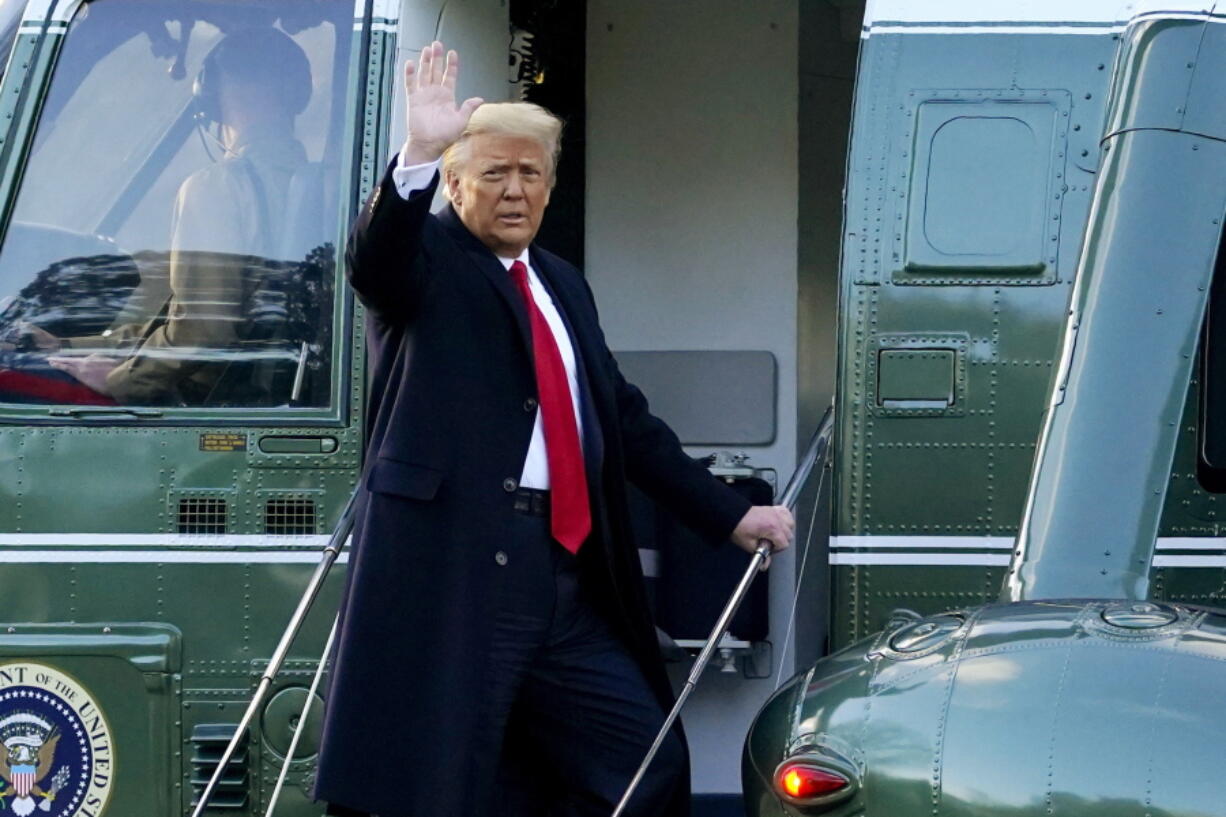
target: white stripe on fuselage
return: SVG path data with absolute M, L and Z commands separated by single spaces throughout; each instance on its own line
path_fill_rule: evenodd
M 74 550 L 70 549 L 48 550 L 0 550 L 0 564 L 44 564 L 53 563 L 76 564 L 123 563 L 176 564 L 212 564 L 231 563 L 254 564 L 277 563 L 317 564 L 323 559 L 317 551 L 191 550 Z M 338 555 L 334 563 L 346 564 L 350 555 L 346 552 Z
M 871 35 L 894 34 L 955 34 L 959 35 L 980 34 L 1005 35 L 1027 34 L 1101 36 L 1122 31 L 1125 27 L 1121 25 L 1094 25 L 1080 26 L 1041 24 L 1022 25 L 1014 24 L 1000 24 L 984 25 L 974 24 L 960 25 L 938 24 L 893 24 L 885 23 L 866 28 L 862 32 L 862 39 Z
M 0 546 L 37 547 L 67 546 L 72 547 L 90 546 L 99 547 L 167 547 L 171 548 L 192 547 L 234 548 L 241 547 L 283 548 L 292 546 L 305 547 L 323 547 L 330 539 L 329 535 L 220 534 L 128 533 L 0 533 Z
M 0 533 L 0 564 L 35 563 L 249 563 L 318 563 L 323 557 L 323 549 L 331 539 L 329 535 L 209 534 L 140 534 L 54 533 L 50 534 Z M 348 553 L 340 553 L 336 563 L 348 563 Z
M 1010 554 L 985 552 L 974 553 L 966 551 L 991 551 L 1012 550 L 1014 537 L 938 536 L 889 536 L 831 536 L 829 563 L 833 565 L 956 566 L 1008 566 Z M 1156 542 L 1156 554 L 1153 559 L 1153 567 L 1226 567 L 1226 537 L 1159 537 Z M 1173 551 L 1222 551 L 1218 553 L 1181 554 Z
M 311 563 L 319 561 L 330 535 L 199 534 L 4 533 L 0 535 L 0 563 Z M 1014 538 L 1002 536 L 938 536 L 841 535 L 829 537 L 830 565 L 1006 566 Z M 1155 567 L 1226 567 L 1226 537 L 1160 537 L 1156 544 Z M 658 571 L 655 552 L 639 552 L 649 576 Z M 346 564 L 349 555 L 343 552 L 336 561 Z M 1203 551 L 1185 555 L 1176 551 Z
M 968 536 L 935 536 L 921 535 L 909 536 L 863 535 L 857 536 L 842 535 L 830 537 L 830 549 L 895 549 L 899 548 L 922 549 L 1012 549 L 1014 537 Z
M 965 553 L 877 552 L 867 553 L 831 552 L 829 556 L 829 565 L 899 565 L 922 566 L 1007 566 L 1011 560 L 1009 554 L 987 553 Z

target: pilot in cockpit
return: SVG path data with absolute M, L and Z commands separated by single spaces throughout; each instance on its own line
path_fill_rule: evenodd
M 306 108 L 312 93 L 310 65 L 305 53 L 289 36 L 271 27 L 256 27 L 228 33 L 207 55 L 194 85 L 201 135 L 216 162 L 192 174 L 180 185 L 173 210 L 168 289 L 160 298 L 141 293 L 156 311 L 140 321 L 118 324 L 97 336 L 60 338 L 34 326 L 25 327 L 34 347 L 49 355 L 47 363 L 99 395 L 99 401 L 131 405 L 202 405 L 207 403 L 235 348 L 244 340 L 252 291 L 258 282 L 259 261 L 281 257 L 287 245 L 283 215 L 294 178 L 308 163 L 305 149 L 294 135 L 294 118 Z

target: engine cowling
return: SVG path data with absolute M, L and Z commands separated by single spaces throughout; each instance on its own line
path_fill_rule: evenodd
M 756 817 L 817 814 L 898 817 L 1073 815 L 1077 816 L 1226 817 L 1226 778 L 1219 770 L 1221 735 L 1226 733 L 1226 710 L 1219 691 L 1226 687 L 1226 611 L 1151 602 L 1094 600 L 1026 602 L 951 612 L 898 627 L 832 655 L 784 686 L 760 713 L 747 738 L 743 768 L 747 810 Z M 790 796 L 778 773 L 797 764 L 845 775 L 848 785 L 807 800 Z

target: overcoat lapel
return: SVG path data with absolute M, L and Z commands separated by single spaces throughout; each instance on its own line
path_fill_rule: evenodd
M 665 710 L 673 706 L 673 693 L 663 666 L 659 662 L 653 622 L 641 586 L 637 550 L 623 546 L 632 540 L 624 492 L 605 492 L 603 471 L 599 469 L 590 482 L 595 502 L 594 511 L 602 526 L 601 570 L 610 585 L 603 601 L 622 624 L 622 634 Z M 587 294 L 573 276 L 560 273 L 547 254 L 536 251 L 534 246 L 531 257 L 533 265 L 552 295 L 570 331 L 581 369 L 586 371 L 587 387 L 598 423 L 603 427 L 601 458 L 607 459 L 614 475 L 621 475 L 621 454 L 603 449 L 604 444 L 617 445 L 619 430 L 616 396 L 604 355 L 606 348 L 593 307 Z
M 462 222 L 452 206 L 448 205 L 437 214 L 438 219 L 462 248 L 467 256 L 486 277 L 503 298 L 513 315 L 530 360 L 532 356 L 531 330 L 523 298 L 515 288 L 507 271 L 492 252 L 473 235 Z
M 595 322 L 582 317 L 584 294 L 576 292 L 563 277 L 559 275 L 545 254 L 537 252 L 534 246 L 531 250 L 531 259 L 535 269 L 556 301 L 564 321 L 570 330 L 573 344 L 578 350 L 583 368 L 587 373 L 588 386 L 601 424 L 611 423 L 615 419 L 608 414 L 614 404 L 609 380 L 596 374 L 605 370 L 604 361 L 600 355 L 603 344 L 595 332 Z

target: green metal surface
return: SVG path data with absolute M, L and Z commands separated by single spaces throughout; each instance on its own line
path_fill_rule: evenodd
M 127 623 L 119 625 L 45 624 L 0 624 L 0 697 L 21 687 L 36 687 L 57 693 L 81 714 L 95 758 L 95 778 L 89 794 L 99 802 L 90 807 L 84 797 L 81 814 L 96 813 L 102 802 L 108 813 L 165 814 L 172 809 L 173 787 L 167 784 L 175 777 L 179 760 L 174 725 L 178 718 L 177 689 L 182 670 L 181 635 L 176 628 L 160 623 Z M 54 680 L 48 683 L 38 677 L 45 669 Z M 5 709 L 10 713 L 17 702 L 4 700 Z
M 1049 422 L 1041 442 L 1028 514 L 1017 541 L 1023 565 L 1008 580 L 1004 597 L 1012 600 L 1077 597 L 1146 598 L 1152 557 L 1180 421 L 1194 361 L 1226 202 L 1226 143 L 1166 130 L 1134 130 L 1106 142 L 1111 151 L 1101 177 L 1098 204 L 1087 234 L 1087 250 L 1072 308 L 1066 354 Z M 1135 388 L 1138 372 L 1144 372 L 1144 388 Z
M 215 740 L 236 725 L 316 563 L 319 551 L 355 485 L 361 463 L 364 365 L 362 330 L 337 264 L 333 272 L 337 296 L 332 332 L 336 372 L 328 410 L 207 410 L 69 415 L 6 406 L 0 426 L 0 586 L 9 625 L 0 624 L 0 696 L 6 691 L 5 667 L 42 666 L 71 677 L 77 694 L 91 696 L 107 722 L 110 745 L 99 772 L 112 774 L 105 799 L 83 805 L 80 816 L 185 814 L 217 748 Z M 335 569 L 293 648 L 266 710 L 256 720 L 237 779 L 208 814 L 262 815 L 338 606 L 344 566 Z M 341 246 L 359 199 L 382 170 L 395 37 L 382 30 L 373 34 L 364 15 L 352 34 L 347 121 L 354 123 L 342 139 L 341 172 L 333 189 L 344 200 L 331 244 Z M 21 34 L 0 88 L 0 112 L 9 129 L 0 136 L 0 218 L 8 220 L 42 101 L 64 36 L 60 26 L 48 34 Z M 315 817 L 323 808 L 310 800 L 320 712 L 315 706 L 276 812 L 279 817 Z M 184 533 L 180 502 L 225 501 L 221 526 L 206 533 Z M 311 504 L 311 513 L 276 524 L 268 516 L 276 503 Z
M 839 459 L 833 541 L 837 642 L 881 631 L 824 659 L 780 689 L 752 726 L 743 757 L 746 800 L 750 815 L 1078 815 L 1201 817 L 1226 813 L 1226 784 L 1211 768 L 1223 716 L 1215 701 L 1226 645 L 1226 611 L 1144 600 L 1193 597 L 1216 603 L 1224 592 L 1218 560 L 1216 499 L 1197 485 L 1197 350 L 1226 208 L 1226 134 L 1222 83 L 1226 41 L 1220 21 L 1150 18 L 1098 43 L 1120 55 L 1096 54 L 1091 35 L 1040 46 L 1042 36 L 870 36 L 862 57 L 856 122 L 865 129 L 853 141 L 841 323 Z M 912 131 L 894 112 L 898 82 L 935 85 L 937 43 L 945 52 L 1009 70 L 1022 88 L 1045 71 L 1065 73 L 1046 87 L 1073 100 L 1055 121 L 1049 161 L 1059 179 L 1041 230 L 1054 246 L 1043 273 L 1027 280 L 1008 259 L 1034 237 L 1024 204 L 1044 164 L 1022 148 L 1023 132 L 1002 113 L 977 146 L 965 127 L 957 132 L 960 148 L 909 172 L 949 174 L 958 184 L 911 181 L 896 203 L 881 195 L 889 167 L 906 167 Z M 953 354 L 968 359 L 962 411 L 925 405 L 887 414 L 881 391 L 910 390 L 900 338 L 958 332 L 967 339 Z M 1017 199 L 1004 208 L 963 220 L 973 234 L 939 233 L 946 249 L 961 248 L 972 272 L 959 280 L 953 251 L 944 277 L 908 260 L 918 218 L 932 224 L 931 208 L 992 207 L 968 190 L 981 185 Z M 847 782 L 823 803 L 792 803 L 778 793 L 785 760 L 840 774 Z M 1074 152 L 1075 136 L 1093 125 L 1104 141 L 1101 167 Z M 1110 64 L 1117 65 L 1109 115 L 1086 118 L 1080 106 L 1103 96 Z M 1050 393 L 1050 406 L 1026 496 L 1029 444 Z M 1011 152 L 1012 169 L 989 168 L 977 177 L 973 161 Z M 992 597 L 1012 551 L 1013 562 L 1000 604 L 978 604 Z M 894 224 L 895 254 L 880 252 L 881 224 Z M 1182 535 L 1169 543 L 1155 559 L 1158 533 Z M 913 377 L 935 383 L 930 360 Z M 1029 117 L 1029 133 L 1043 134 L 1043 117 Z M 991 246 L 1002 261 L 995 269 L 983 259 Z M 1052 62 L 1029 61 L 1050 45 Z M 852 210 L 861 195 L 877 210 Z M 913 267 L 926 275 L 903 288 Z M 975 92 L 996 99 L 1008 90 Z
M 832 649 L 877 631 L 897 608 L 927 612 L 994 599 L 999 589 L 1008 552 L 988 545 L 1016 534 L 1094 182 L 1110 72 L 1118 43 L 1109 36 L 881 34 L 863 42 L 848 177 L 839 323 L 838 420 L 832 530 L 838 557 L 832 566 L 831 645 Z M 878 392 L 880 356 L 924 348 L 947 348 L 955 351 L 955 395 L 949 406 L 887 404 Z M 928 547 L 927 560 L 959 557 L 963 564 L 882 564 L 868 537 L 957 537 L 959 548 Z M 968 238 L 927 240 L 932 223 L 950 237 L 962 225 Z M 990 563 L 966 565 L 968 554 Z M 855 545 L 837 547 L 852 536 Z
M 1039 432 L 1063 337 L 1066 310 L 1099 170 L 1099 139 L 1122 129 L 1180 127 L 1193 134 L 1218 133 L 1222 107 L 1201 87 L 1221 72 L 1223 26 L 1169 19 L 1148 24 L 1124 41 L 1106 35 L 874 35 L 862 52 L 849 171 L 840 310 L 839 423 L 833 528 L 837 557 L 832 567 L 831 648 L 874 633 L 899 607 L 924 613 L 995 598 L 1005 574 L 1010 542 L 1018 531 Z M 946 270 L 915 262 L 910 254 L 930 210 L 939 222 L 975 224 L 991 216 L 967 213 L 978 200 L 950 194 L 918 200 L 930 192 L 932 134 L 942 128 L 921 122 L 932 111 L 950 111 L 947 122 L 965 122 L 970 112 L 986 112 L 979 120 L 1042 123 L 1041 110 L 1057 113 L 1046 165 L 1052 184 L 1041 239 L 1054 248 L 1041 271 L 1024 274 L 1002 254 L 995 269 L 971 255 L 950 254 Z M 1221 536 L 1217 496 L 1204 490 L 1195 479 L 1198 385 L 1191 377 L 1184 414 L 1171 407 L 1181 431 L 1163 495 L 1159 536 L 1176 538 L 1168 554 L 1185 562 L 1151 568 L 1152 596 L 1208 604 L 1226 603 L 1225 568 L 1202 566 L 1187 557 L 1226 553 L 1186 539 Z M 966 340 L 957 355 L 956 398 L 944 411 L 920 401 L 905 406 L 887 405 L 879 392 L 881 355 L 925 346 L 924 337 L 960 335 Z M 882 564 L 870 537 L 937 537 L 955 546 L 925 545 L 910 563 Z M 978 180 L 956 162 L 949 170 L 967 186 L 999 184 L 1001 170 Z M 1111 73 L 1122 43 L 1119 99 L 1107 113 Z M 1151 250 L 1158 231 L 1155 220 L 1134 237 L 1137 250 Z M 1213 162 L 1198 152 L 1175 163 L 1189 173 L 1197 162 Z M 1153 215 L 1171 228 L 1183 229 L 1170 209 Z M 1139 104 L 1135 92 L 1143 80 L 1150 101 Z M 976 83 L 968 89 L 954 78 L 972 75 Z M 981 157 L 992 145 L 969 146 Z
M 1155 127 L 1192 121 L 1201 134 L 1221 109 L 1198 90 L 1220 59 L 1221 26 L 1169 20 L 1140 27 L 1135 38 L 1121 41 L 1111 36 L 882 34 L 865 41 L 861 60 L 848 179 L 840 312 L 839 431 L 834 488 L 831 648 L 875 632 L 897 608 L 928 612 L 996 597 L 1020 521 L 1042 419 L 1063 336 L 1067 305 L 1099 170 L 1099 139 L 1121 127 Z M 1041 239 L 1052 248 L 1041 271 L 1025 274 L 1002 253 L 995 268 L 972 255 L 949 254 L 945 271 L 911 257 L 925 219 L 971 225 L 992 217 L 969 212 L 984 202 L 971 195 L 929 197 L 933 138 L 944 126 L 924 123 L 933 111 L 949 111 L 945 123 L 964 123 L 974 111 L 982 123 L 1025 122 L 1033 133 L 1055 112 L 1047 160 L 1025 157 L 1051 174 Z M 879 393 L 881 355 L 939 345 L 924 338 L 962 336 L 954 403 L 943 410 L 923 402 L 889 406 Z M 1217 498 L 1197 485 L 1195 474 L 1196 413 L 1189 410 L 1170 472 L 1159 535 L 1167 537 L 1217 536 Z M 1223 600 L 1221 567 L 1154 567 L 1154 596 L 1214 604 Z M 1111 73 L 1122 42 L 1120 88 L 1136 88 L 1143 65 L 1146 90 L 1182 87 L 1182 101 L 1139 109 L 1126 94 L 1108 119 Z M 999 184 L 1001 170 L 978 179 L 955 161 L 948 170 L 966 186 Z M 928 543 L 911 549 L 872 547 L 879 537 Z M 1156 230 L 1148 223 L 1136 239 L 1138 250 Z M 988 144 L 968 147 L 976 156 L 997 148 Z M 1201 49 L 1193 58 L 1185 53 L 1192 38 Z M 1204 545 L 1171 554 L 1205 554 Z M 1158 215 L 1171 227 L 1175 213 L 1169 210 Z M 1156 43 L 1170 53 L 1153 60 Z M 1185 164 L 1212 161 L 1196 153 Z M 970 89 L 955 78 L 974 75 Z M 1190 401 L 1195 405 L 1198 385 L 1192 380 Z M 957 190 L 942 180 L 934 190 Z
M 1104 150 L 1108 153 L 1098 181 L 1048 420 L 1042 435 L 1025 519 L 1018 537 L 1018 562 L 1001 595 L 1004 600 L 1077 597 L 1146 598 L 1156 536 L 1197 349 L 1226 207 L 1226 132 L 1193 134 L 1181 131 L 1182 117 L 1171 118 L 1168 110 L 1201 103 L 1192 88 L 1220 102 L 1221 90 L 1198 83 L 1199 70 L 1217 70 L 1216 60 L 1198 70 L 1197 54 L 1223 50 L 1221 38 L 1205 39 L 1206 29 L 1217 33 L 1220 25 L 1161 19 L 1135 28 L 1123 55 Z M 1139 373 L 1143 373 L 1145 388 L 1135 389 Z
M 49 24 L 44 20 L 42 33 L 18 34 L 0 88 L 0 112 L 6 125 L 0 132 L 0 198 L 0 229 L 7 229 L 24 172 L 24 167 L 34 130 L 55 62 L 63 42 L 63 30 L 48 33 Z
M 780 760 L 821 747 L 847 756 L 861 776 L 861 791 L 851 800 L 820 813 L 869 817 L 1057 814 L 1112 817 L 1208 817 L 1225 813 L 1226 784 L 1215 770 L 1219 736 L 1226 723 L 1216 699 L 1226 652 L 1226 618 L 1221 613 L 1186 607 L 1168 607 L 1170 624 L 1138 629 L 1127 618 L 1111 615 L 1112 602 L 1058 603 L 1048 602 L 990 606 L 957 613 L 960 625 L 923 649 L 910 653 L 897 650 L 899 634 L 918 625 L 904 625 L 837 653 L 780 689 L 752 728 L 746 746 L 746 801 L 752 814 L 774 817 L 810 813 L 783 806 L 765 787 Z
M 915 350 L 887 349 L 880 352 L 878 361 L 877 402 L 879 406 L 903 409 L 911 407 L 945 409 L 954 403 L 955 371 L 958 351 L 954 349 L 919 349 Z

